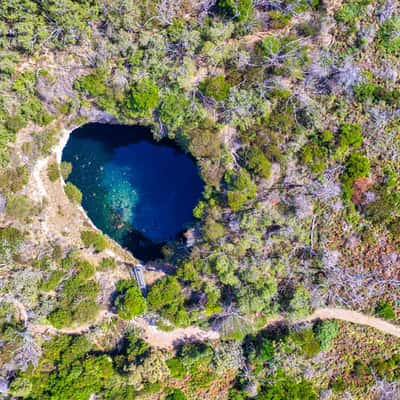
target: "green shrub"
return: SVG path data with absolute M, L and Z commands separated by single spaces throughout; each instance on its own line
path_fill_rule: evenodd
M 175 276 L 167 276 L 157 281 L 150 289 L 147 298 L 150 310 L 156 311 L 178 325 L 184 326 L 188 324 L 189 322 L 188 316 L 184 307 L 185 298 L 182 292 L 182 287 Z
M 178 357 L 167 360 L 167 365 L 173 378 L 182 379 L 189 373 L 180 359 Z
M 15 397 L 24 398 L 28 397 L 32 390 L 32 382 L 29 381 L 29 379 L 22 377 L 17 377 L 11 382 L 9 390 L 9 393 Z
M 400 30 L 400 17 L 396 16 L 386 20 L 383 24 L 382 24 L 378 33 L 378 41 L 381 48 L 386 52 L 392 54 L 400 54 L 400 38 L 399 34 Z
M 174 133 L 183 126 L 187 117 L 188 112 L 189 102 L 184 95 L 178 92 L 171 92 L 166 96 L 164 97 L 160 105 L 159 110 L 159 116 L 161 121 L 167 126 L 169 134 Z
M 246 202 L 255 198 L 256 196 L 257 186 L 253 183 L 249 174 L 246 169 L 241 169 L 239 172 L 229 171 L 225 174 L 225 180 L 228 188 L 227 197 L 229 207 L 234 211 L 238 211 L 244 206 Z
M 321 348 L 320 343 L 314 334 L 313 330 L 310 328 L 308 329 L 303 329 L 296 332 L 293 332 L 290 336 L 294 343 L 300 347 L 300 352 L 307 358 L 312 358 L 320 352 Z
M 218 0 L 216 4 L 217 10 L 218 8 L 219 13 L 229 18 L 234 18 L 240 21 L 247 21 L 251 19 L 253 15 L 253 4 L 252 0 Z
M 270 177 L 271 173 L 271 164 L 265 155 L 261 148 L 256 146 L 252 146 L 247 155 L 247 168 L 254 173 L 266 179 Z
M 47 169 L 48 178 L 49 178 L 51 182 L 54 182 L 60 178 L 60 173 L 59 166 L 57 162 L 50 162 Z
M 32 215 L 34 211 L 34 207 L 31 201 L 27 196 L 21 195 L 12 195 L 7 199 L 6 210 L 7 214 L 12 217 L 19 219 L 24 219 Z
M 317 394 L 313 388 L 311 383 L 303 379 L 301 379 L 298 381 L 291 377 L 279 374 L 277 378 L 275 383 L 268 384 L 262 388 L 261 394 L 256 399 L 265 400 L 317 400 L 318 398 Z
M 327 149 L 315 143 L 308 143 L 302 150 L 300 155 L 300 159 L 302 163 L 308 165 L 313 173 L 317 174 L 322 172 L 326 169 L 327 153 Z
M 363 17 L 366 13 L 366 5 L 369 4 L 370 0 L 352 0 L 343 4 L 342 8 L 341 8 L 336 12 L 335 17 L 337 21 L 342 22 L 348 24 L 353 23 Z
M 375 197 L 375 201 L 368 203 L 365 207 L 364 211 L 367 218 L 375 224 L 384 224 L 389 226 L 396 218 L 400 213 L 400 194 L 398 191 L 388 187 L 386 183 L 381 185 L 377 185 L 374 189 Z
M 96 71 L 88 75 L 78 78 L 74 84 L 74 88 L 79 91 L 94 97 L 102 96 L 102 95 L 106 94 L 107 90 L 105 83 L 106 76 L 105 71 L 101 69 L 97 69 Z
M 41 290 L 46 291 L 52 291 L 56 289 L 62 279 L 65 275 L 66 274 L 62 271 L 53 271 L 45 283 L 44 281 L 41 286 Z
M 208 78 L 201 82 L 199 86 L 200 91 L 206 96 L 210 97 L 217 101 L 222 101 L 227 99 L 230 89 L 230 85 L 225 79 L 225 75 L 220 75 Z
M 70 310 L 62 308 L 59 308 L 54 310 L 49 314 L 48 319 L 49 321 L 55 328 L 60 329 L 66 326 L 70 326 L 71 325 L 73 320 L 72 318 L 72 314 Z
M 36 97 L 32 97 L 21 105 L 20 111 L 23 116 L 26 120 L 32 121 L 38 125 L 43 126 L 48 125 L 52 121 L 53 117 L 45 108 L 40 100 Z
M 395 311 L 390 303 L 383 301 L 379 301 L 377 304 L 375 311 L 375 314 L 380 317 L 388 320 L 392 320 L 396 318 L 396 314 Z
M 115 269 L 117 267 L 117 263 L 115 259 L 110 257 L 107 257 L 102 259 L 99 266 L 101 270 L 111 269 Z
M 356 179 L 368 176 L 370 172 L 370 162 L 368 158 L 363 155 L 359 153 L 352 153 L 348 158 L 345 164 L 345 170 L 341 177 L 342 187 L 343 192 L 345 200 L 350 200 L 352 196 L 353 190 L 353 184 Z
M 114 303 L 117 308 L 118 314 L 120 317 L 126 320 L 130 320 L 134 317 L 145 313 L 147 308 L 145 300 L 140 290 L 135 281 L 131 280 L 122 280 L 117 283 L 116 288 L 118 293 L 115 299 Z
M 89 247 L 93 246 L 94 247 L 96 251 L 100 252 L 106 249 L 108 243 L 106 237 L 102 234 L 98 232 L 90 230 L 86 231 L 82 231 L 81 234 L 81 239 L 85 246 L 85 247 Z
M 322 321 L 315 324 L 313 328 L 314 330 L 315 336 L 318 340 L 321 346 L 321 349 L 324 351 L 328 350 L 331 346 L 332 342 L 339 334 L 339 326 L 337 322 L 333 320 L 331 321 Z
M 24 241 L 24 234 L 16 228 L 12 227 L 6 227 L 4 228 L 0 228 L 0 260 L 4 260 L 5 257 L 10 254 L 15 254 Z
M 74 203 L 81 204 L 82 200 L 82 194 L 80 190 L 74 185 L 70 182 L 67 182 L 64 188 L 64 190 L 68 198 Z
M 10 131 L 14 133 L 18 132 L 20 130 L 26 126 L 27 122 L 20 114 L 17 114 L 10 116 L 6 119 L 5 123 L 5 127 Z
M 159 90 L 157 85 L 151 80 L 147 78 L 145 78 L 135 83 L 130 92 L 128 104 L 133 116 L 137 116 L 136 115 L 144 117 L 150 116 L 153 110 L 158 106 L 159 102 Z
M 27 167 L 24 164 L 23 166 L 19 166 L 14 169 L 7 169 L 0 172 L 0 188 L 6 193 L 12 192 L 13 193 L 17 192 L 23 188 L 27 184 L 29 180 L 29 172 Z
M 374 83 L 367 81 L 369 82 L 364 82 L 358 85 L 354 86 L 354 88 L 353 88 L 355 96 L 358 101 L 363 102 L 370 100 L 373 100 L 375 96 L 376 85 Z
M 210 217 L 207 217 L 206 221 L 202 229 L 205 236 L 207 238 L 212 241 L 215 241 L 223 237 L 225 233 L 225 226 L 217 222 Z
M 345 124 L 340 127 L 339 134 L 339 147 L 346 149 L 349 147 L 358 148 L 362 145 L 364 139 L 362 133 L 360 124 Z
M 272 29 L 281 29 L 288 25 L 292 18 L 292 15 L 289 13 L 284 13 L 278 10 L 269 10 L 268 14 L 270 18 L 269 25 L 270 25 Z
M 64 181 L 66 181 L 71 173 L 72 171 L 72 165 L 70 162 L 62 161 L 60 165 L 60 169 L 61 175 Z

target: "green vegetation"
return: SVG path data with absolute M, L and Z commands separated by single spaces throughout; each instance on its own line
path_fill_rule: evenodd
M 319 322 L 314 326 L 314 332 L 316 337 L 320 343 L 322 351 L 328 350 L 331 346 L 334 339 L 338 336 L 339 332 L 339 326 L 337 321 L 329 321 L 325 321 Z
M 345 169 L 341 179 L 343 192 L 345 199 L 350 199 L 352 195 L 353 190 L 352 190 L 354 182 L 356 179 L 365 177 L 369 175 L 370 171 L 370 162 L 367 157 L 359 153 L 353 153 L 347 158 L 345 165 Z
M 223 0 L 204 2 L 177 1 L 7 0 L 0 3 L 0 344 L 0 386 L 8 385 L 9 396 L 33 400 L 62 399 L 88 400 L 92 395 L 107 400 L 142 398 L 192 399 L 212 397 L 234 399 L 315 399 L 321 397 L 383 398 L 382 388 L 389 392 L 400 380 L 399 346 L 396 341 L 366 328 L 328 320 L 308 324 L 298 323 L 321 304 L 364 310 L 395 324 L 399 312 L 397 274 L 400 226 L 399 119 L 400 18 L 396 1 L 358 0 L 342 1 L 296 0 L 265 2 L 246 0 Z M 150 285 L 146 299 L 133 280 L 122 280 L 125 256 L 106 257 L 107 238 L 85 226 L 69 227 L 69 210 L 82 202 L 82 193 L 69 181 L 64 190 L 72 205 L 65 210 L 50 196 L 62 180 L 67 181 L 72 165 L 48 161 L 43 172 L 53 184 L 43 198 L 35 180 L 44 176 L 37 166 L 38 159 L 54 160 L 53 151 L 63 129 L 71 129 L 90 120 L 112 120 L 119 123 L 150 125 L 156 140 L 169 136 L 196 160 L 205 185 L 204 194 L 193 211 L 196 221 L 186 241 L 170 242 L 163 248 L 165 259 L 158 263 L 167 274 Z M 219 331 L 221 340 L 189 344 L 179 335 L 174 353 L 149 347 L 127 321 L 142 314 L 166 331 L 191 324 Z M 48 338 L 34 327 L 48 324 L 60 329 L 92 326 L 81 334 Z M 99 309 L 107 309 L 112 318 L 96 319 Z M 76 231 L 84 244 L 78 253 Z
M 297 381 L 289 377 L 283 376 L 279 376 L 279 380 L 275 383 L 266 385 L 263 389 L 261 396 L 258 397 L 263 400 L 282 400 L 286 399 L 301 400 L 317 400 L 318 398 L 317 394 L 310 383 L 304 380 Z
M 375 312 L 377 316 L 388 320 L 392 320 L 396 318 L 396 314 L 391 304 L 383 301 L 379 301 L 376 307 Z
M 229 92 L 230 88 L 230 84 L 225 80 L 225 75 L 220 75 L 210 78 L 209 78 L 202 82 L 199 86 L 200 91 L 206 96 L 210 97 L 217 101 L 222 101 L 227 99 Z
M 150 310 L 160 312 L 162 315 L 178 325 L 184 326 L 188 324 L 189 321 L 188 316 L 184 307 L 184 301 L 185 299 L 182 293 L 182 289 L 176 277 L 172 276 L 168 276 L 161 279 L 154 284 L 150 289 L 147 298 Z
M 145 313 L 147 309 L 146 302 L 140 290 L 135 281 L 131 280 L 124 280 L 118 282 L 116 286 L 117 295 L 114 301 L 115 306 L 117 307 L 118 315 L 122 318 L 126 320 L 130 320 L 134 317 Z
M 82 231 L 81 234 L 81 239 L 85 246 L 86 247 L 93 247 L 96 251 L 100 252 L 106 249 L 108 244 L 106 237 L 102 234 L 98 232 L 90 230 L 86 231 Z
M 52 325 L 57 328 L 61 328 L 69 326 L 73 324 L 82 324 L 92 320 L 96 317 L 99 307 L 96 303 L 96 298 L 99 292 L 99 285 L 93 278 L 95 269 L 88 261 L 82 260 L 70 254 L 64 261 L 64 265 L 69 265 L 69 268 L 73 268 L 74 274 L 70 277 L 62 282 L 62 285 L 57 287 L 57 305 L 50 313 L 48 318 Z
M 142 117 L 146 117 L 150 116 L 152 112 L 159 103 L 159 91 L 157 86 L 151 79 L 145 78 L 133 84 L 135 85 L 131 88 L 130 95 L 128 101 L 128 105 L 129 109 L 133 116 L 137 115 Z
M 80 190 L 74 185 L 70 182 L 67 182 L 64 188 L 66 194 L 69 199 L 73 202 L 79 204 L 82 202 L 82 194 Z

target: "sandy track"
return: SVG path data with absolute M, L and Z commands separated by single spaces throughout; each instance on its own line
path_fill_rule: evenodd
M 346 309 L 336 308 L 320 308 L 315 311 L 312 315 L 302 321 L 305 322 L 310 321 L 318 319 L 333 319 L 340 320 L 356 324 L 368 326 L 377 329 L 383 333 L 391 335 L 396 337 L 400 337 L 400 327 L 393 324 L 389 322 L 376 317 L 366 315 L 359 312 Z
M 180 344 L 200 341 L 217 340 L 220 336 L 218 332 L 211 330 L 203 330 L 194 326 L 186 328 L 179 328 L 169 331 L 162 331 L 155 326 L 150 324 L 143 318 L 136 318 L 131 322 L 133 326 L 139 328 L 142 332 L 142 338 L 151 346 L 162 349 L 172 349 Z M 296 323 L 302 323 L 311 322 L 321 318 L 321 320 L 332 319 L 341 320 L 347 322 L 367 326 L 376 329 L 385 334 L 400 337 L 400 327 L 382 319 L 366 315 L 359 312 L 345 309 L 335 308 L 320 308 L 306 318 L 296 321 Z M 105 319 L 119 316 L 103 309 L 98 315 L 95 321 L 91 323 L 72 328 L 57 329 L 48 325 L 28 325 L 28 329 L 32 332 L 38 334 L 45 334 L 52 335 L 59 334 L 78 335 L 86 332 Z M 278 320 L 274 318 L 265 325 L 271 325 Z

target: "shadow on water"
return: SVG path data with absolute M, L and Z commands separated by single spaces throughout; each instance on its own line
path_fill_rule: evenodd
M 165 139 L 159 142 L 153 141 L 149 128 L 138 126 L 128 126 L 91 123 L 74 130 L 63 152 L 63 161 L 72 162 L 73 168 L 69 180 L 81 190 L 83 195 L 82 205 L 91 219 L 100 229 L 129 250 L 138 258 L 147 261 L 162 257 L 161 249 L 165 243 L 182 238 L 182 231 L 193 223 L 192 211 L 200 198 L 204 185 L 199 175 L 198 169 L 192 157 L 184 153 L 174 142 Z

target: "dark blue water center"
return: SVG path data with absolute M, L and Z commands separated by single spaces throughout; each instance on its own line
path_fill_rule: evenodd
M 100 124 L 87 124 L 72 133 L 64 150 L 62 159 L 72 163 L 73 167 L 69 180 L 83 192 L 82 205 L 95 225 L 133 253 L 139 259 L 147 260 L 159 257 L 162 245 L 171 240 L 176 240 L 193 221 L 192 211 L 201 196 L 203 185 L 194 160 L 169 141 L 154 142 L 149 129 L 143 127 Z

